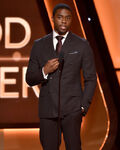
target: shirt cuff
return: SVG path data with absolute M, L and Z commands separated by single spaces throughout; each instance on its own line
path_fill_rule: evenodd
M 47 79 L 48 75 L 49 74 L 45 75 L 44 71 L 44 67 L 43 66 L 42 71 L 44 79 Z

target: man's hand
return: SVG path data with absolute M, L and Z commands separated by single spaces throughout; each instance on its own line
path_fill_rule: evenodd
M 53 58 L 55 59 L 48 60 L 48 61 L 45 65 L 43 69 L 44 69 L 44 71 L 45 75 L 46 75 L 53 72 L 58 68 L 59 64 L 58 58 Z

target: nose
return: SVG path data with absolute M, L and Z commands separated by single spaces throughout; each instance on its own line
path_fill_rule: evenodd
M 67 20 L 64 16 L 62 19 L 62 23 L 66 23 Z

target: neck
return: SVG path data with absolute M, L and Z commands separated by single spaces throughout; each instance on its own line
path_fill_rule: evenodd
M 67 31 L 64 33 L 59 32 L 54 29 L 54 31 L 60 35 L 60 36 L 64 36 L 68 31 Z

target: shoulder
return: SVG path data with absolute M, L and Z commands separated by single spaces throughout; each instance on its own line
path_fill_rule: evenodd
M 74 33 L 70 32 L 71 37 L 76 40 L 83 42 L 84 42 L 88 41 L 86 39 L 81 37 Z
M 32 48 L 32 52 L 37 53 L 41 53 L 42 52 L 42 48 L 46 46 L 45 45 L 50 41 L 47 39 L 51 39 L 52 35 L 52 33 L 49 33 L 51 34 L 45 35 L 45 36 L 38 39 L 34 40 Z
M 89 44 L 88 40 L 75 34 L 75 33 L 70 32 L 70 34 L 72 41 L 76 44 L 84 47 L 85 45 L 85 47 L 89 45 Z
M 37 44 L 42 44 L 48 40 L 48 39 L 52 38 L 52 33 L 50 33 L 40 38 L 35 40 L 34 43 Z

